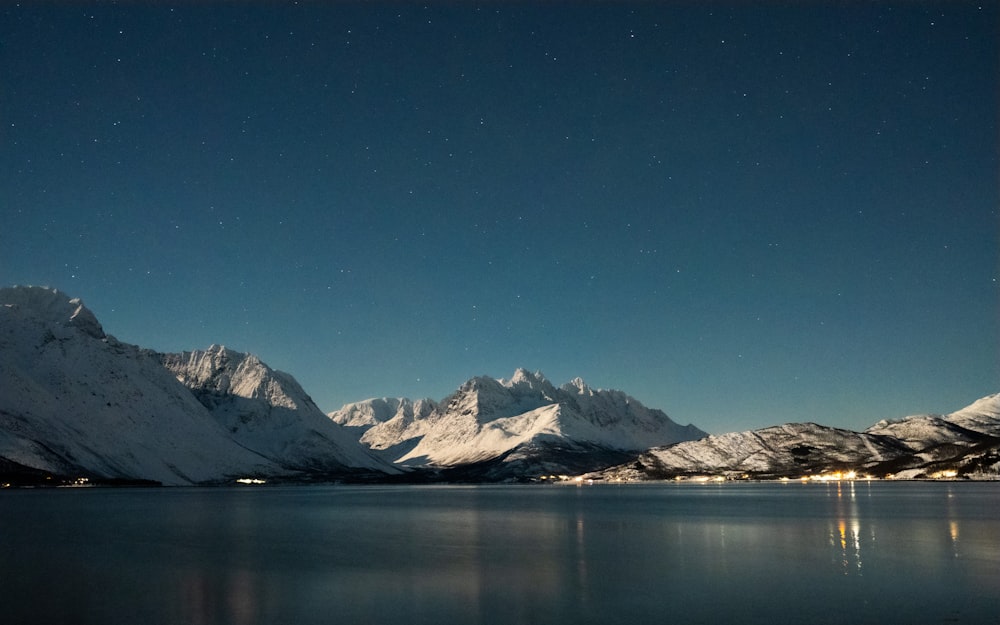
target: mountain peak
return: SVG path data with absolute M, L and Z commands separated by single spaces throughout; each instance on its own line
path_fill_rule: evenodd
M 427 409 L 409 414 L 397 409 L 391 419 L 381 420 L 375 417 L 385 411 L 384 400 L 369 400 L 360 404 L 349 404 L 329 417 L 339 423 L 363 426 L 362 442 L 392 461 L 403 465 L 445 467 L 488 462 L 497 463 L 497 475 L 513 474 L 523 470 L 524 463 L 541 462 L 550 473 L 557 465 L 562 471 L 621 458 L 631 452 L 702 437 L 706 434 L 693 426 L 679 426 L 661 411 L 647 408 L 620 391 L 593 390 L 579 378 L 561 388 L 554 387 L 541 373 L 518 368 L 510 379 L 498 379 L 486 376 L 473 377 L 439 404 L 428 404 Z
M 296 470 L 307 468 L 330 470 L 350 466 L 395 471 L 370 455 L 353 437 L 324 415 L 291 375 L 271 368 L 256 355 L 228 349 L 221 345 L 214 344 L 205 350 L 160 355 L 161 362 L 182 384 L 191 389 L 199 400 L 238 442 L 275 463 Z
M 969 405 L 951 414 L 980 414 L 995 415 L 1000 412 L 1000 393 L 984 396 Z
M 15 286 L 0 289 L 0 303 L 7 307 L 23 310 L 29 315 L 54 327 L 63 328 L 75 328 L 84 334 L 93 338 L 102 339 L 106 336 L 101 325 L 94 314 L 85 306 L 80 298 L 71 298 L 54 288 L 33 286 Z
M 564 385 L 563 385 L 562 390 L 580 395 L 594 395 L 594 390 L 586 384 L 586 382 L 581 377 L 577 377 L 572 380 Z
M 517 368 L 510 380 L 499 380 L 502 386 L 510 388 L 515 386 L 525 384 L 533 388 L 536 384 L 543 383 L 548 384 L 548 381 L 540 370 L 533 373 L 524 368 Z
M 253 354 L 235 351 L 214 343 L 208 349 L 163 355 L 164 365 L 174 373 L 179 381 L 190 387 L 196 387 L 252 399 L 261 398 L 275 405 L 296 409 L 312 405 L 312 401 L 292 377 L 272 369 Z

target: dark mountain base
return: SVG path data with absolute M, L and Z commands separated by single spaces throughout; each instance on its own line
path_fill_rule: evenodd
M 50 486 L 62 485 L 69 478 L 52 474 L 48 472 L 22 465 L 4 458 L 0 458 L 0 483 L 5 487 Z
M 131 487 L 162 486 L 160 482 L 149 480 L 133 478 L 108 478 L 90 475 L 67 475 L 49 472 L 19 464 L 4 458 L 0 458 L 0 487 L 8 488 L 55 487 L 78 486 Z

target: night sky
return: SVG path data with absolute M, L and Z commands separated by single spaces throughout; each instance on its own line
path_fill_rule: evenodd
M 882 418 L 955 410 L 1000 388 L 998 277 L 998 110 L 1000 3 L 869 3 L 403 3 L 25 3 L 0 7 L 0 284 L 44 284 L 84 299 L 111 335 L 159 351 L 202 349 L 214 343 L 257 354 L 271 366 L 292 373 L 325 411 L 376 395 L 442 398 L 474 375 L 509 377 L 518 366 L 541 371 L 557 385 L 579 375 L 594 387 L 621 389 L 678 420 L 717 433 L 803 420 L 861 430 Z

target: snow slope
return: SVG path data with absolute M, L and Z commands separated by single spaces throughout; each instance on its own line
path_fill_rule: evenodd
M 981 441 L 983 436 L 1000 437 L 1000 394 L 995 394 L 980 399 L 961 410 L 945 415 L 915 415 L 893 420 L 882 420 L 864 431 L 869 433 L 895 436 L 917 450 L 944 443 L 953 443 L 968 444 Z
M 653 446 L 700 438 L 706 434 L 693 426 L 679 426 L 661 411 L 650 409 L 620 391 L 595 390 L 577 379 L 557 389 L 541 374 L 518 369 L 509 380 L 481 376 L 471 379 L 439 404 L 426 399 L 415 403 L 405 399 L 374 399 L 347 405 L 329 415 L 332 421 L 362 430 L 361 442 L 398 463 L 411 466 L 453 467 L 499 459 L 519 449 L 521 460 L 528 451 L 539 457 L 565 451 L 639 451 Z
M 1000 392 L 982 398 L 962 409 L 945 416 L 945 420 L 965 429 L 1000 438 Z
M 893 437 L 904 443 L 908 448 L 918 452 L 937 446 L 945 444 L 953 444 L 968 445 L 980 442 L 983 438 L 983 433 L 974 431 L 958 425 L 941 416 L 935 415 L 916 415 L 897 420 L 882 420 L 864 431 L 870 434 Z
M 964 474 L 979 473 L 997 474 L 1000 470 L 1000 394 L 995 394 L 980 399 L 961 410 L 945 415 L 916 415 L 893 420 L 882 420 L 866 430 L 867 433 L 896 437 L 915 453 L 907 461 L 896 464 L 900 475 L 914 477 L 946 469 L 959 471 Z

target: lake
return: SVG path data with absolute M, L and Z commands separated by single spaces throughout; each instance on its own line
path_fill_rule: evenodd
M 213 488 L 9 490 L 0 492 L 0 622 L 7 624 L 342 624 L 555 624 L 948 623 L 1000 624 L 1000 483 L 851 482 L 600 485 L 566 486 L 305 486 Z

